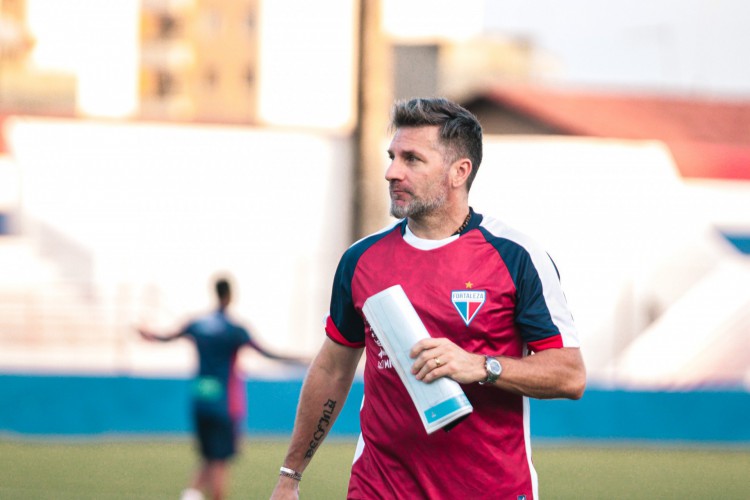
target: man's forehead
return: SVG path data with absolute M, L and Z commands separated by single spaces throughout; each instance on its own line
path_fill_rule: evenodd
M 391 142 L 391 150 L 396 146 L 402 149 L 414 149 L 423 148 L 435 150 L 442 150 L 441 143 L 439 139 L 439 127 L 435 125 L 428 126 L 416 126 L 402 127 L 398 128 Z

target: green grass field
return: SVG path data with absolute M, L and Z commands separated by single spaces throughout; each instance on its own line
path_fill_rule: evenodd
M 0 440 L 0 500 L 177 499 L 195 464 L 192 445 L 187 439 L 117 440 L 50 441 L 6 438 Z M 540 479 L 540 494 L 547 499 L 750 499 L 750 449 L 738 449 L 658 447 L 654 446 L 562 447 L 537 444 L 534 456 Z M 230 499 L 265 499 L 270 495 L 285 451 L 286 441 L 248 439 L 232 469 Z M 330 440 L 323 446 L 306 472 L 302 487 L 302 497 L 309 499 L 345 499 L 348 472 L 355 445 L 354 441 Z

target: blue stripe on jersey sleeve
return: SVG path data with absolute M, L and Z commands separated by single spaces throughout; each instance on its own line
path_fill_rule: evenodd
M 383 231 L 376 233 L 356 242 L 345 252 L 340 261 L 335 274 L 331 295 L 330 312 L 331 319 L 346 340 L 356 344 L 363 343 L 365 338 L 364 322 L 354 306 L 352 295 L 352 280 L 359 261 L 363 254 L 376 243 L 402 224 L 398 223 Z
M 479 227 L 486 239 L 497 251 L 507 267 L 516 289 L 516 306 L 514 314 L 515 321 L 523 338 L 527 343 L 541 340 L 560 335 L 560 331 L 553 321 L 551 314 L 544 297 L 542 281 L 539 274 L 532 261 L 531 257 L 526 249 L 518 243 L 506 238 L 496 236 L 484 227 Z

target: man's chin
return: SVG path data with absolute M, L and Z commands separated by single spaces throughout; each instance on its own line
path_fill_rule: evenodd
M 400 219 L 408 217 L 409 205 L 402 202 L 400 204 L 397 200 L 392 200 L 390 207 L 390 214 L 394 217 Z

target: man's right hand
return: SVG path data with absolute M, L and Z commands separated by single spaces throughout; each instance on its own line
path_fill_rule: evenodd
M 295 500 L 299 498 L 299 481 L 288 477 L 280 476 L 269 500 Z

